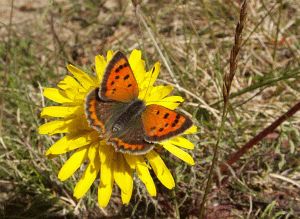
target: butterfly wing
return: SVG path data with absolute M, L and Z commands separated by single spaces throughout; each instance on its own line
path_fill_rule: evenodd
M 116 52 L 106 68 L 100 87 L 99 96 L 104 100 L 113 100 L 123 102 L 129 102 L 132 100 L 137 98 L 139 93 L 138 85 L 128 61 L 126 57 L 121 51 Z
M 148 142 L 144 140 L 144 134 L 142 121 L 140 116 L 129 124 L 128 123 L 128 128 L 124 133 L 119 136 L 115 137 L 113 136 L 107 141 L 110 142 L 115 147 L 116 151 L 120 151 L 120 152 L 138 155 L 146 154 L 149 151 L 154 147 L 154 144 Z
M 151 150 L 154 146 L 153 144 L 149 143 L 144 140 L 144 135 L 142 122 L 140 116 L 138 119 L 131 121 L 128 125 L 128 127 L 121 135 L 117 136 L 107 136 L 111 134 L 111 130 L 114 123 L 124 111 L 128 107 L 128 103 L 124 103 L 113 101 L 104 101 L 98 97 L 99 89 L 94 89 L 87 95 L 86 99 L 85 110 L 87 119 L 91 127 L 99 131 L 101 137 L 109 137 L 108 142 L 112 144 L 115 147 L 116 151 L 120 151 L 126 153 L 139 155 L 144 154 Z
M 85 105 L 85 110 L 86 116 L 90 126 L 98 131 L 99 131 L 101 137 L 102 136 L 103 137 L 106 132 L 107 134 L 107 130 L 111 129 L 113 123 L 122 112 L 126 106 L 128 104 L 120 103 L 122 102 L 109 101 L 105 101 L 101 100 L 98 96 L 99 90 L 98 88 L 93 90 L 87 95 Z
M 182 114 L 159 105 L 154 104 L 152 105 L 148 105 L 145 110 L 142 114 L 142 122 L 145 134 L 145 140 L 151 142 L 157 142 L 162 141 L 175 136 L 182 133 L 186 130 L 192 126 L 192 122 L 189 118 Z

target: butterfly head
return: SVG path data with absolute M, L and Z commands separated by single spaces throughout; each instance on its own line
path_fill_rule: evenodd
M 120 124 L 114 124 L 112 128 L 112 133 L 115 134 L 121 131 L 124 127 Z

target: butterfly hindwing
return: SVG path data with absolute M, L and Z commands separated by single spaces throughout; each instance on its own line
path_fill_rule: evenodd
M 91 127 L 99 131 L 100 135 L 100 136 L 104 136 L 111 127 L 113 122 L 122 111 L 126 105 L 123 103 L 112 101 L 105 101 L 101 100 L 98 96 L 99 89 L 94 89 L 87 95 L 85 105 L 85 111 L 87 119 Z
M 125 153 L 133 154 L 138 155 L 144 154 L 151 150 L 154 146 L 153 144 L 148 142 L 144 140 L 144 134 L 142 122 L 140 117 L 137 117 L 136 120 L 135 120 L 128 124 L 128 128 L 127 129 L 124 133 L 119 136 L 115 137 L 111 137 L 108 141 L 112 143 L 116 150 Z
M 182 133 L 190 127 L 192 126 L 192 122 L 189 118 L 182 114 L 159 105 L 154 104 L 152 105 L 148 105 L 145 110 L 142 114 L 142 121 L 145 134 L 145 140 L 151 142 L 157 142 L 162 141 L 175 136 Z
M 126 57 L 122 52 L 118 51 L 114 55 L 110 61 L 105 71 L 102 82 L 101 81 L 99 96 L 104 100 L 111 100 L 123 102 L 129 102 L 132 100 L 137 98 L 139 93 L 138 85 L 128 61 Z

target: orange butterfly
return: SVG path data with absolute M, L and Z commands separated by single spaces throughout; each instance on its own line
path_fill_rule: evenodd
M 121 52 L 116 52 L 106 68 L 100 87 L 91 91 L 86 98 L 85 109 L 87 118 L 91 127 L 99 131 L 101 137 L 106 138 L 107 142 L 111 144 L 115 147 L 116 151 L 120 151 L 126 153 L 140 155 L 146 153 L 152 149 L 156 143 L 170 138 L 180 134 L 192 126 L 192 121 L 184 115 L 159 105 L 153 104 L 146 106 L 143 100 L 138 99 L 139 91 L 138 85 L 128 61 L 125 55 Z

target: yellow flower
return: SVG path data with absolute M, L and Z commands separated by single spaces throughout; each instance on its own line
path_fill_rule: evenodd
M 66 67 L 73 76 L 66 76 L 63 80 L 58 83 L 57 88 L 44 88 L 43 95 L 49 99 L 62 105 L 44 107 L 41 113 L 41 117 L 46 118 L 57 118 L 44 124 L 39 127 L 39 133 L 50 135 L 61 133 L 65 133 L 65 136 L 53 144 L 46 152 L 46 156 L 54 156 L 72 151 L 73 153 L 59 171 L 58 178 L 62 181 L 66 180 L 87 160 L 89 161 L 81 178 L 74 188 L 74 196 L 78 199 L 83 197 L 97 177 L 99 172 L 100 178 L 100 182 L 98 188 L 98 202 L 100 207 L 105 207 L 109 202 L 112 192 L 114 181 L 121 190 L 121 199 L 124 204 L 128 204 L 132 196 L 133 184 L 133 173 L 135 173 L 145 185 L 147 190 L 151 196 L 156 196 L 156 187 L 150 174 L 149 170 L 153 170 L 157 177 L 163 185 L 171 190 L 175 185 L 173 177 L 158 153 L 155 148 L 161 146 L 182 160 L 191 165 L 195 164 L 193 158 L 186 152 L 179 148 L 194 149 L 194 144 L 182 136 L 177 136 L 162 142 L 145 155 L 132 155 L 119 152 L 115 152 L 114 148 L 99 137 L 99 133 L 88 125 L 84 108 L 86 95 L 93 89 L 98 88 L 107 64 L 111 59 L 113 55 L 113 51 L 108 51 L 106 58 L 100 55 L 95 56 L 95 64 L 96 76 L 91 76 L 71 64 Z M 144 97 L 146 93 L 145 88 L 150 87 L 149 92 L 144 99 L 147 105 L 154 101 L 158 104 L 162 105 L 170 109 L 175 109 L 184 99 L 179 96 L 168 96 L 171 92 L 173 88 L 170 86 L 155 86 L 153 85 L 159 73 L 160 65 L 157 61 L 154 66 L 154 72 L 145 70 L 145 63 L 141 56 L 141 51 L 137 50 L 133 50 L 128 60 L 139 86 L 139 96 Z M 197 128 L 193 126 L 184 132 L 184 134 L 191 134 L 196 132 Z

